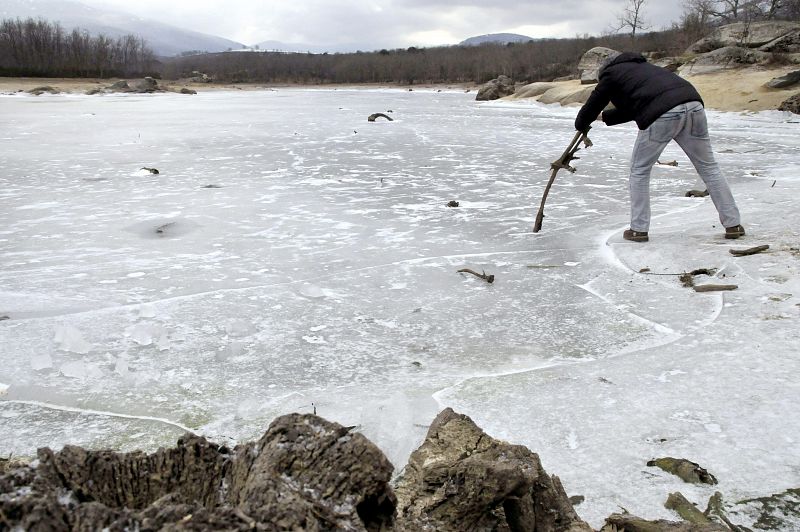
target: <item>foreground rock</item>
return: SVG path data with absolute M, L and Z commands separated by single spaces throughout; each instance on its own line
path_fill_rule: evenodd
M 791 112 L 795 114 L 800 114 L 800 93 L 797 93 L 786 100 L 782 102 L 778 109 L 782 111 L 787 111 Z
M 485 101 L 494 100 L 514 94 L 515 90 L 514 82 L 508 76 L 501 75 L 498 78 L 491 80 L 481 88 L 476 96 L 476 101 Z
M 195 436 L 183 437 L 176 447 L 151 454 L 137 453 L 120 454 L 108 451 L 88 451 L 67 445 L 60 453 L 45 449 L 39 451 L 37 468 L 19 468 L 0 478 L 0 529 L 47 530 L 112 530 L 205 529 L 250 530 L 261 524 L 270 529 L 291 530 L 378 530 L 392 526 L 395 501 L 389 482 L 393 468 L 381 451 L 360 434 L 351 434 L 347 428 L 312 415 L 293 414 L 277 418 L 259 441 L 238 446 L 232 451 Z
M 591 531 L 590 527 L 577 517 L 558 478 L 547 474 L 543 469 L 537 455 L 524 447 L 499 441 L 487 435 L 468 417 L 447 408 L 433 421 L 423 445 L 412 454 L 401 479 L 396 486 L 398 501 L 398 526 L 400 530 L 471 530 L 554 531 Z

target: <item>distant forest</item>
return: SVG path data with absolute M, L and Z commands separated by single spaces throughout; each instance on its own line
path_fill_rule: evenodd
M 91 36 L 86 32 L 76 29 L 66 32 L 59 25 L 42 20 L 29 19 L 25 20 L 0 20 L 0 76 L 57 77 L 132 77 L 152 74 L 157 64 L 153 53 L 144 40 L 134 35 L 128 35 L 115 39 L 104 36 Z
M 506 75 L 517 81 L 549 80 L 574 73 L 579 59 L 590 48 L 601 45 L 619 49 L 628 49 L 632 46 L 628 36 L 586 37 L 568 39 L 551 39 L 501 45 L 488 43 L 478 46 L 456 46 L 386 50 L 340 54 L 318 54 L 242 51 L 185 56 L 168 60 L 161 67 L 162 75 L 168 79 L 191 77 L 193 72 L 204 72 L 218 81 L 238 83 L 242 82 L 301 83 L 396 83 L 400 84 L 473 82 L 482 83 L 501 75 Z M 672 31 L 643 34 L 637 39 L 635 48 L 641 50 L 676 49 L 676 38 Z
M 169 79 L 192 78 L 201 73 L 216 81 L 234 83 L 371 83 L 396 84 L 485 82 L 500 75 L 507 75 L 517 82 L 547 81 L 575 74 L 578 62 L 585 51 L 595 46 L 679 56 L 695 41 L 708 35 L 717 26 L 734 22 L 751 23 L 758 20 L 800 20 L 800 0 L 684 0 L 684 12 L 679 22 L 662 31 L 650 31 L 643 13 L 648 0 L 628 0 L 618 18 L 618 25 L 599 37 L 586 35 L 565 39 L 544 39 L 518 43 L 397 49 L 368 52 L 325 54 L 242 51 L 189 54 L 180 57 L 156 59 L 144 40 L 132 35 L 114 39 L 102 35 L 92 36 L 78 28 L 66 33 L 59 25 L 42 20 L 3 20 L 0 24 L 0 76 L 82 77 L 133 77 L 148 75 Z

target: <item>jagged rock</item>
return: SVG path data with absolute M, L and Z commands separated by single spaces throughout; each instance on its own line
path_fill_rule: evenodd
M 737 502 L 732 509 L 732 513 L 748 514 L 756 518 L 752 528 L 763 530 L 797 530 L 797 524 L 800 520 L 800 488 L 794 488 L 770 496 L 744 500 Z
M 576 515 L 558 478 L 547 474 L 542 467 L 537 455 L 523 446 L 508 444 L 488 436 L 467 416 L 458 414 L 448 408 L 440 413 L 431 425 L 424 443 L 411 456 L 404 472 L 395 489 L 398 500 L 397 528 L 406 531 L 437 530 L 501 530 L 546 532 L 553 531 L 589 532 L 591 528 Z
M 514 94 L 515 90 L 514 82 L 508 77 L 504 75 L 498 76 L 498 78 L 491 80 L 481 88 L 476 96 L 476 101 L 483 101 L 494 100 Z
M 659 66 L 668 70 L 672 72 L 676 72 L 685 62 L 685 60 L 679 57 L 666 57 L 656 60 L 652 61 L 653 65 Z
M 195 95 L 197 94 L 197 91 L 190 89 L 184 87 L 179 90 L 180 94 Z
M 669 457 L 665 457 L 652 460 L 647 462 L 648 467 L 657 467 L 667 472 L 677 476 L 688 483 L 716 485 L 718 480 L 705 469 L 698 464 L 685 459 L 681 459 Z
M 749 65 L 765 63 L 773 59 L 773 55 L 770 53 L 737 46 L 726 46 L 704 54 L 697 57 L 689 61 L 678 69 L 681 75 L 706 73 Z
M 593 84 L 598 82 L 599 69 L 603 62 L 611 55 L 617 53 L 617 51 L 606 47 L 594 47 L 583 54 L 578 64 L 578 70 L 582 84 Z
M 663 520 L 648 521 L 629 514 L 613 514 L 606 519 L 605 523 L 600 532 L 730 532 L 730 528 L 714 523 L 707 523 L 703 524 L 686 522 L 675 522 Z
M 768 88 L 779 89 L 790 87 L 799 83 L 800 83 L 800 70 L 790 72 L 782 76 L 774 78 L 764 85 Z
M 255 529 L 376 531 L 392 527 L 395 499 L 388 482 L 393 468 L 381 451 L 361 435 L 313 415 L 290 414 L 276 419 L 259 441 L 237 446 L 233 451 L 191 434 L 181 438 L 176 447 L 148 455 L 140 452 L 122 454 L 109 451 L 88 451 L 68 445 L 60 452 L 40 448 L 37 467 L 17 468 L 0 477 L 0 528 L 31 530 L 175 530 L 250 530 Z
M 800 114 L 800 92 L 790 97 L 779 105 L 778 110 L 791 112 L 795 114 Z
M 798 27 L 786 34 L 770 42 L 759 47 L 759 50 L 767 52 L 787 54 L 793 54 L 800 53 L 800 24 Z
M 709 36 L 694 43 L 686 51 L 690 53 L 706 53 L 724 47 L 735 46 L 739 47 L 756 48 L 774 43 L 773 48 L 781 48 L 776 42 L 794 32 L 800 31 L 800 23 L 787 21 L 763 21 L 764 22 L 741 23 L 734 23 L 716 28 Z M 785 52 L 791 50 L 770 49 L 766 51 L 780 51 Z

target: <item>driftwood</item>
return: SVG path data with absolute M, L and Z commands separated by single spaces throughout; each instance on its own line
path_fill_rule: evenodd
M 572 141 L 559 159 L 551 163 L 552 172 L 543 194 L 539 210 L 536 217 L 533 232 L 536 233 L 541 230 L 544 213 L 544 206 L 549 192 L 554 182 L 557 172 L 563 168 L 573 173 L 577 170 L 568 164 L 574 159 L 580 159 L 574 155 L 580 148 L 581 141 L 586 148 L 592 147 L 592 143 L 588 137 L 588 130 L 584 132 L 577 131 Z
M 368 117 L 368 121 L 371 122 L 375 122 L 377 118 L 382 117 L 388 119 L 388 121 L 393 121 L 393 118 L 392 118 L 387 115 L 383 113 L 373 113 Z
M 678 166 L 678 162 L 676 160 L 665 162 L 661 162 L 659 159 L 656 164 L 660 165 L 677 167 Z
M 707 284 L 705 285 L 694 286 L 695 292 L 703 292 L 724 291 L 728 291 L 737 289 L 739 285 L 725 285 Z
M 146 167 L 142 167 L 141 170 L 145 170 L 151 173 L 152 174 L 159 174 L 159 173 L 158 169 L 154 168 Z
M 689 501 L 679 492 L 675 492 L 670 494 L 665 504 L 665 508 L 675 511 L 683 520 L 697 524 L 710 524 L 711 520 L 701 511 Z
M 469 273 L 479 278 L 484 280 L 488 283 L 493 283 L 495 276 L 493 275 L 488 275 L 484 272 L 480 274 L 468 268 L 458 270 L 458 273 Z
M 716 269 L 700 268 L 684 273 L 679 276 L 679 279 L 684 287 L 694 287 L 694 277 L 698 275 L 706 275 L 711 276 L 715 274 L 717 270 Z
M 769 249 L 769 245 L 762 245 L 746 249 L 730 249 L 729 251 L 731 255 L 738 256 L 745 256 L 752 255 L 760 253 Z
M 698 464 L 685 459 L 669 457 L 664 457 L 651 460 L 647 462 L 647 467 L 657 467 L 668 473 L 675 475 L 688 483 L 716 485 L 718 482 L 716 477 Z

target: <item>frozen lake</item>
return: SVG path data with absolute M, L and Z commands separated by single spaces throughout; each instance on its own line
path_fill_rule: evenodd
M 581 515 L 593 520 L 614 510 L 614 495 L 602 492 L 592 482 L 627 483 L 628 472 L 643 483 L 639 461 L 603 480 L 585 466 L 598 460 L 586 447 L 614 448 L 611 465 L 653 456 L 626 456 L 631 440 L 646 447 L 662 431 L 677 435 L 687 423 L 725 427 L 714 415 L 704 421 L 680 406 L 653 415 L 652 427 L 634 425 L 620 405 L 644 404 L 661 368 L 643 364 L 646 356 L 697 357 L 706 338 L 730 338 L 733 330 L 719 325 L 727 304 L 721 295 L 700 296 L 679 286 L 674 278 L 633 276 L 641 266 L 664 272 L 708 266 L 708 256 L 727 245 L 710 201 L 684 198 L 682 192 L 696 187 L 694 171 L 678 148 L 671 145 L 661 160 L 678 160 L 679 167 L 656 166 L 653 177 L 654 234 L 663 231 L 665 247 L 622 244 L 618 235 L 627 225 L 627 165 L 636 127 L 598 128 L 592 135 L 596 147 L 580 153 L 577 174 L 560 173 L 548 201 L 542 233 L 530 233 L 550 166 L 572 139 L 575 109 L 527 103 L 476 103 L 472 94 L 429 90 L 280 90 L 276 91 L 208 92 L 192 96 L 0 96 L 0 317 L 0 370 L 0 454 L 32 455 L 36 447 L 69 444 L 125 450 L 171 445 L 187 428 L 221 442 L 258 438 L 277 414 L 309 411 L 360 430 L 382 448 L 398 468 L 420 442 L 432 418 L 446 405 L 471 416 L 489 433 L 541 452 L 547 471 L 563 477 L 568 491 L 597 497 Z M 797 194 L 798 126 L 779 113 L 746 116 L 711 113 L 712 137 L 750 231 L 754 214 L 776 208 L 749 206 L 774 179 L 793 179 L 789 196 L 774 196 L 778 205 Z M 632 374 L 631 397 L 606 397 L 612 388 L 598 378 L 614 369 Z M 494 285 L 456 271 L 463 267 L 496 275 Z M 620 441 L 590 439 L 615 425 Z M 586 367 L 600 371 L 589 379 L 596 391 L 577 380 Z M 797 419 L 781 426 L 797 446 Z M 659 383 L 689 371 L 668 366 Z M 800 478 L 797 461 L 784 479 L 795 486 Z M 396 120 L 366 122 L 373 112 L 385 112 Z M 676 438 L 694 451 L 709 442 Z M 693 259 L 684 256 L 686 242 L 703 252 Z M 782 396 L 790 405 L 796 386 Z M 724 410 L 720 396 L 709 403 Z

